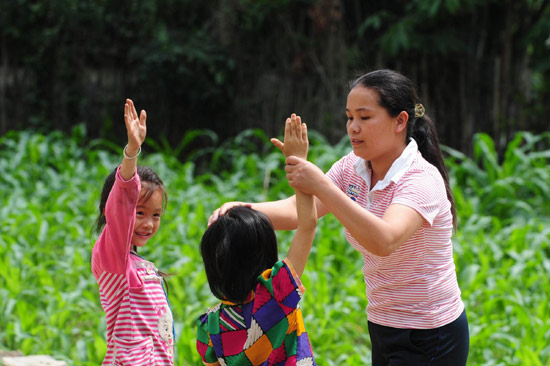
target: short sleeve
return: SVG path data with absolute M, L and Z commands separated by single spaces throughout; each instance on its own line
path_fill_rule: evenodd
M 438 172 L 416 170 L 408 173 L 402 177 L 394 194 L 392 204 L 401 204 L 415 210 L 432 226 L 436 217 L 439 213 L 443 200 L 447 200 L 445 186 L 442 178 Z
M 326 174 L 326 175 L 341 191 L 346 192 L 347 186 L 346 182 L 355 174 L 355 164 L 359 159 L 352 151 L 344 156 L 334 163 Z
M 345 160 L 344 162 L 345 157 L 339 160 L 332 165 L 332 166 L 326 174 L 326 175 L 338 188 L 342 190 L 344 185 L 343 178 L 344 180 L 344 166 Z
M 208 315 L 207 313 L 200 316 L 197 321 L 197 341 L 196 343 L 198 352 L 201 357 L 203 364 L 208 366 L 219 365 L 208 331 Z

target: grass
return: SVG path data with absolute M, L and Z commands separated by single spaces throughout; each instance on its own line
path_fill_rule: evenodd
M 77 126 L 69 136 L 56 132 L 45 135 L 31 132 L 11 132 L 0 138 L 0 284 L 0 348 L 21 350 L 25 354 L 49 354 L 72 365 L 99 365 L 106 350 L 104 314 L 99 303 L 97 285 L 90 269 L 90 252 L 96 237 L 92 230 L 103 179 L 120 162 L 121 148 L 105 141 L 88 141 L 83 126 Z M 458 230 L 454 237 L 457 272 L 470 323 L 471 345 L 468 365 L 550 365 L 550 294 L 550 204 L 550 167 L 550 134 L 520 133 L 510 142 L 504 155 L 499 159 L 488 135 L 475 135 L 475 157 L 469 158 L 457 151 L 446 148 L 459 218 Z M 217 301 L 210 293 L 197 247 L 210 213 L 223 202 L 233 200 L 258 201 L 284 198 L 292 192 L 284 177 L 282 155 L 271 147 L 266 136 L 258 130 L 248 130 L 234 139 L 220 143 L 210 131 L 194 131 L 185 136 L 181 145 L 173 149 L 163 143 L 147 142 L 140 163 L 154 167 L 166 184 L 169 196 L 168 206 L 159 231 L 142 253 L 164 271 L 176 274 L 169 279 L 171 305 L 176 323 L 177 365 L 200 365 L 195 348 L 195 318 Z M 340 224 L 330 215 L 321 220 L 311 256 L 302 279 L 307 289 L 302 307 L 318 365 L 370 365 L 370 348 L 365 311 L 366 301 L 361 258 L 347 243 Z M 310 159 L 325 170 L 349 149 L 346 140 L 332 147 L 322 136 L 312 132 Z M 183 156 L 189 143 L 198 137 L 212 140 L 212 146 Z M 278 232 L 281 256 L 286 252 L 292 232 Z

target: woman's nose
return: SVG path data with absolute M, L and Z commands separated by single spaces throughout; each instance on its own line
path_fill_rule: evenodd
M 353 119 L 352 121 L 348 121 L 347 126 L 348 134 L 351 133 L 358 133 L 359 131 L 359 126 Z

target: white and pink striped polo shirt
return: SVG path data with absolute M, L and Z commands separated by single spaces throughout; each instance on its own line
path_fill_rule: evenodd
M 95 244 L 92 254 L 92 271 L 99 285 L 100 298 L 102 306 L 106 314 L 107 342 L 107 351 L 102 365 L 173 365 L 174 336 L 172 315 L 162 283 L 162 279 L 153 263 L 147 261 L 136 255 L 130 253 L 133 228 L 135 221 L 135 210 L 141 187 L 139 177 L 136 173 L 132 179 L 124 181 L 120 174 L 120 167 L 116 175 L 116 180 L 107 200 L 105 211 L 107 224 Z
M 455 270 L 451 237 L 453 228 L 450 207 L 443 179 L 438 170 L 421 156 L 415 141 L 411 140 L 401 155 L 392 165 L 386 176 L 371 189 L 371 175 L 366 161 L 358 157 L 352 152 L 342 158 L 332 166 L 327 175 L 337 186 L 359 205 L 381 218 L 391 204 L 401 204 L 412 208 L 424 218 L 424 223 L 417 232 L 390 255 L 385 257 L 372 254 L 363 247 L 346 231 L 346 237 L 353 247 L 361 253 L 364 260 L 363 272 L 365 279 L 368 300 L 367 313 L 370 322 L 395 328 L 426 329 L 439 327 L 454 321 L 464 310 Z

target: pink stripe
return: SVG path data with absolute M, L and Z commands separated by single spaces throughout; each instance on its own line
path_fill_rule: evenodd
M 411 207 L 424 217 L 427 223 L 394 253 L 387 257 L 377 257 L 367 251 L 346 231 L 346 236 L 351 245 L 362 254 L 364 261 L 363 271 L 367 290 L 368 304 L 367 309 L 369 320 L 379 324 L 401 328 L 428 328 L 444 325 L 457 318 L 463 310 L 452 254 L 452 218 L 442 179 L 437 170 L 418 155 L 396 184 L 392 181 L 386 188 L 369 193 L 369 188 L 365 180 L 356 174 L 354 165 L 358 158 L 351 152 L 334 164 L 327 175 L 344 193 L 352 192 L 357 204 L 381 218 L 391 204 L 399 203 Z

